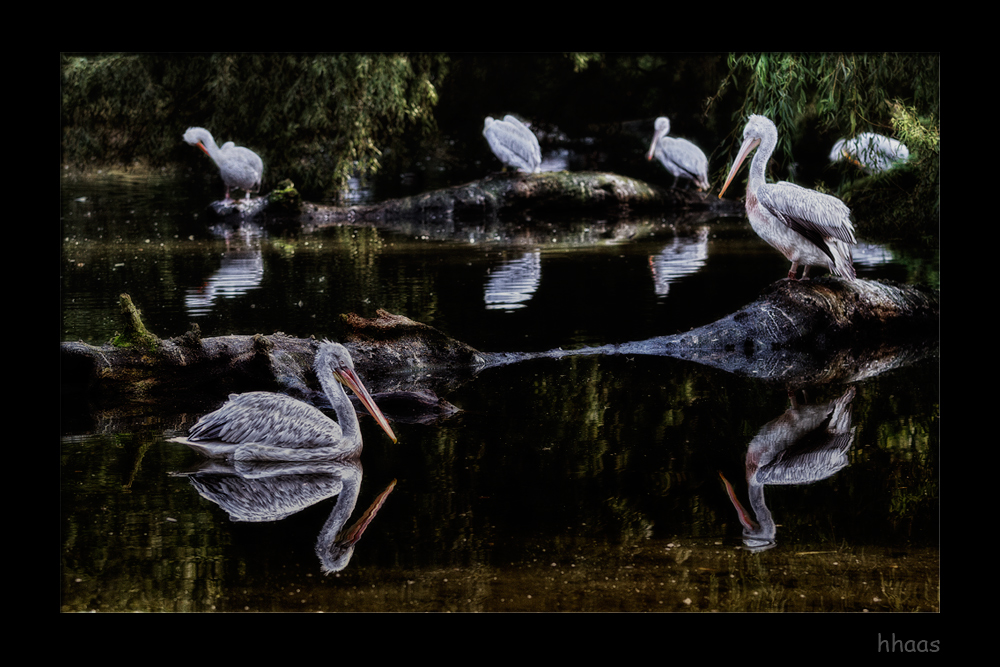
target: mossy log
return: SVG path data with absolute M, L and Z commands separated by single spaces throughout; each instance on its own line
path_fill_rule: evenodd
M 278 183 L 276 187 L 270 192 L 252 199 L 228 199 L 211 202 L 207 208 L 220 218 L 229 219 L 236 221 L 253 219 L 261 222 L 286 221 L 290 218 L 296 218 L 302 205 L 301 198 L 292 181 L 285 179 Z
M 740 203 L 726 200 L 693 190 L 666 189 L 612 173 L 560 171 L 531 174 L 504 171 L 473 182 L 379 203 L 340 207 L 304 204 L 300 218 L 302 224 L 315 225 L 402 220 L 448 220 L 471 221 L 538 215 L 555 216 L 575 215 L 624 216 L 645 211 L 671 211 L 712 210 L 724 215 L 741 215 L 744 209 Z
M 99 347 L 80 342 L 61 343 L 62 391 L 101 400 L 169 401 L 174 397 L 225 396 L 232 392 L 255 390 L 280 391 L 315 402 L 313 359 L 320 342 L 313 337 L 304 339 L 277 333 L 270 335 L 236 335 L 202 338 L 197 325 L 181 336 L 161 340 L 146 330 L 128 294 L 121 294 L 123 332 Z M 380 310 L 376 318 L 368 319 L 352 314 L 342 315 L 345 332 L 339 342 L 347 346 L 369 390 L 375 393 L 391 388 L 414 392 L 421 389 L 400 385 L 388 376 L 399 376 L 409 369 L 448 368 L 450 379 L 468 375 L 486 363 L 481 353 L 429 326 Z M 143 345 L 121 344 L 138 336 L 141 330 Z

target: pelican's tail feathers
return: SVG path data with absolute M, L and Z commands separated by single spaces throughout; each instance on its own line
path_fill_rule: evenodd
M 836 239 L 834 242 L 829 244 L 834 260 L 830 268 L 833 273 L 851 281 L 856 280 L 856 272 L 853 263 L 852 251 L 850 245 Z

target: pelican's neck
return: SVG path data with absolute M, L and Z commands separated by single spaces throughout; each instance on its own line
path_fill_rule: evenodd
M 205 132 L 200 139 L 208 154 L 216 163 L 219 163 L 221 156 L 221 151 L 211 134 L 207 132 Z
M 337 417 L 337 421 L 346 440 L 360 443 L 360 428 L 357 414 L 342 384 L 334 377 L 332 369 L 324 363 L 319 372 L 319 379 L 325 393 Z
M 768 162 L 775 149 L 777 137 L 773 126 L 768 126 L 761 132 L 760 143 L 757 148 L 751 163 L 748 184 L 748 190 L 754 192 L 762 185 L 766 183 L 765 173 Z
M 342 488 L 337 498 L 336 503 L 319 534 L 315 550 L 321 561 L 323 569 L 327 573 L 341 570 L 347 565 L 354 550 L 353 545 L 345 547 L 338 544 L 338 539 L 354 510 L 359 494 L 362 476 L 361 462 L 353 461 L 344 465 L 341 475 Z
M 756 517 L 759 529 L 755 530 L 745 531 L 745 535 L 767 539 L 773 539 L 776 533 L 776 527 L 770 511 L 765 503 L 764 492 L 764 485 L 754 480 L 748 481 L 748 494 L 751 507 Z

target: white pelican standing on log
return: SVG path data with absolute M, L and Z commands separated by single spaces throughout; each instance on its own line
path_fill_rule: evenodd
M 720 199 L 751 150 L 757 149 L 751 163 L 746 196 L 746 210 L 751 226 L 758 235 L 792 262 L 787 278 L 795 280 L 798 266 L 803 264 L 802 279 L 807 278 L 809 265 L 827 266 L 832 273 L 850 280 L 856 279 L 852 256 L 852 246 L 856 244 L 855 232 L 851 221 L 849 208 L 838 198 L 785 182 L 770 184 L 765 183 L 765 167 L 777 144 L 777 130 L 772 121 L 763 116 L 751 115 L 744 130 L 744 141 L 719 195 Z
M 355 458 L 361 453 L 362 441 L 357 414 L 342 385 L 346 385 L 359 397 L 366 408 L 393 441 L 397 440 L 388 422 L 354 371 L 353 362 L 347 350 L 339 344 L 324 340 L 315 356 L 314 367 L 318 378 L 337 416 L 336 423 L 316 407 L 282 394 L 267 392 L 254 392 L 230 395 L 228 402 L 216 411 L 202 417 L 190 430 L 187 438 L 174 438 L 170 441 L 186 444 L 209 458 L 221 458 L 239 461 L 286 461 L 297 462 Z
M 488 116 L 485 120 L 483 135 L 487 140 L 494 155 L 505 165 L 523 172 L 536 173 L 540 171 L 541 153 L 537 138 L 528 127 L 512 115 L 507 115 L 500 121 Z
M 881 173 L 891 168 L 897 163 L 906 161 L 909 157 L 909 152 L 906 146 L 897 140 L 874 133 L 867 132 L 858 135 L 852 139 L 840 139 L 834 145 L 829 156 L 830 162 L 835 162 L 845 159 L 854 164 L 869 174 Z
M 654 155 L 674 177 L 674 186 L 679 178 L 685 178 L 694 182 L 699 190 L 709 190 L 708 173 L 708 161 L 703 151 L 688 140 L 668 136 L 670 129 L 669 119 L 665 117 L 658 117 L 655 122 L 654 127 L 655 133 L 649 150 L 647 154 L 647 160 L 652 160 Z
M 225 200 L 230 201 L 230 188 L 242 189 L 245 194 L 245 200 L 250 201 L 250 191 L 259 191 L 262 183 L 263 167 L 262 159 L 248 148 L 235 146 L 234 142 L 226 142 L 220 149 L 211 134 L 206 129 L 199 127 L 190 127 L 183 135 L 184 142 L 200 147 L 217 165 L 226 188 Z

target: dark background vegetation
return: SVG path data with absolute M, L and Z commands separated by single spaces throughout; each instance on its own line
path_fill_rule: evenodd
M 514 113 L 530 121 L 544 149 L 567 148 L 576 156 L 571 168 L 601 169 L 665 184 L 662 168 L 643 159 L 655 116 L 669 116 L 673 134 L 695 141 L 709 157 L 710 177 L 717 192 L 739 145 L 745 117 L 752 112 L 769 116 L 779 127 L 779 141 L 768 176 L 831 192 L 847 199 L 855 213 L 880 226 L 883 236 L 915 238 L 936 244 L 939 209 L 939 58 L 937 54 L 449 54 L 445 53 L 249 54 L 111 54 L 62 54 L 61 67 L 63 165 L 78 169 L 194 167 L 206 172 L 205 156 L 180 140 L 187 126 L 206 126 L 220 144 L 229 140 L 256 150 L 265 160 L 265 191 L 289 177 L 308 200 L 338 200 L 349 177 L 382 180 L 389 195 L 405 174 L 411 188 L 455 185 L 499 169 L 481 135 L 484 117 Z M 868 179 L 854 168 L 827 165 L 827 155 L 836 138 L 870 130 L 900 139 L 911 149 L 910 164 Z

